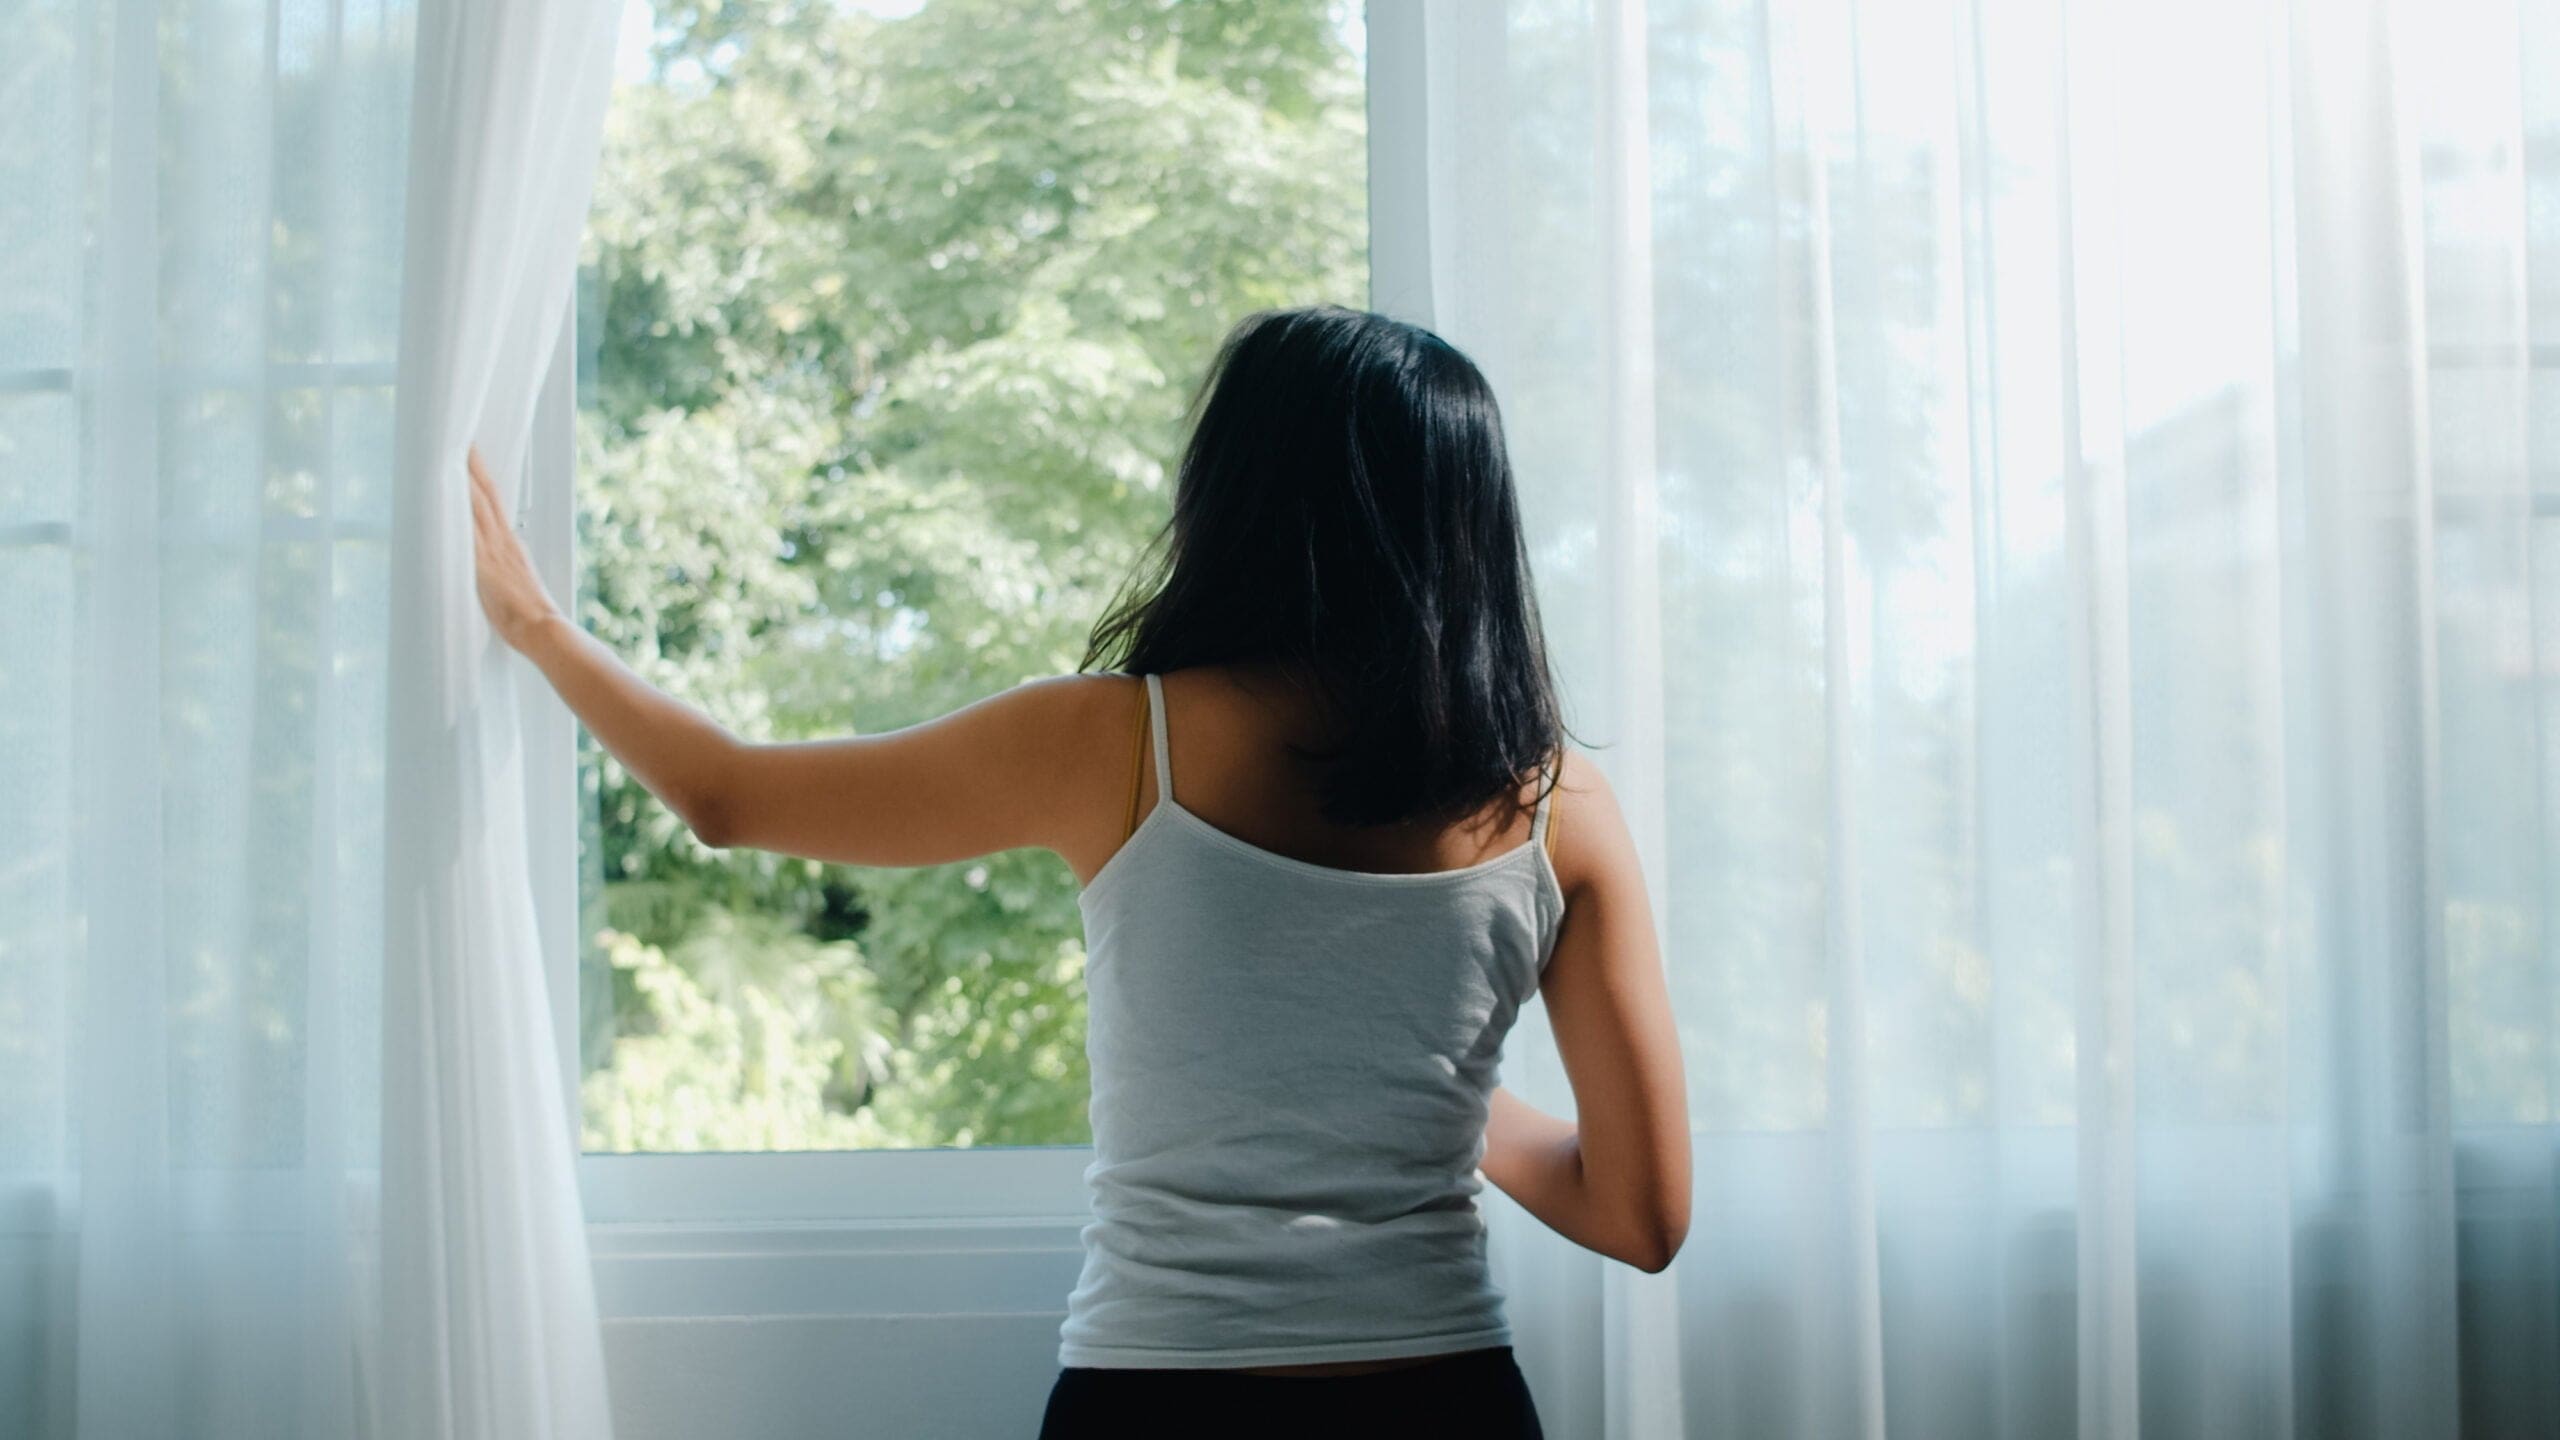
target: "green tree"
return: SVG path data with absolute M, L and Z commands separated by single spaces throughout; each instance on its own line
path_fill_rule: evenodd
M 1085 632 L 1167 512 L 1169 467 L 1192 386 L 1221 332 L 1250 309 L 1365 297 L 1363 80 L 1341 5 L 1227 0 L 937 0 L 903 20 L 813 0 L 711 0 L 660 7 L 648 76 L 617 93 L 591 224 L 581 459 L 582 620 L 650 677 L 753 739 L 794 739 L 898 728 L 1079 661 Z M 1081 944 L 1072 877 L 1052 855 L 1025 852 L 921 871 L 852 871 L 756 852 L 707 851 L 608 758 L 589 765 L 604 883 L 590 930 L 608 934 L 588 977 L 612 1002 L 589 1005 L 588 1144 L 613 1149 L 1080 1142 L 1086 1138 Z

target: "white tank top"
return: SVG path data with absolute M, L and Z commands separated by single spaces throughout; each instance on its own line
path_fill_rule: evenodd
M 1094 1219 L 1081 1230 L 1086 1258 L 1061 1331 L 1060 1364 L 1096 1368 L 1224 1368 L 1422 1356 L 1510 1343 L 1502 1295 L 1490 1280 L 1477 1194 L 1488 1103 L 1506 1034 L 1539 982 L 1565 907 L 1544 843 L 1549 805 L 1540 800 L 1527 843 L 1460 870 L 1396 875 L 1334 869 L 1274 854 L 1217 829 L 1176 801 L 1160 677 L 1146 676 L 1157 792 L 1152 811 L 1079 896 L 1087 936 Z

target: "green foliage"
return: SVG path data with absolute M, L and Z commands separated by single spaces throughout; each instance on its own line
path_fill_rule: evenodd
M 846 1072 L 860 1079 L 888 1058 L 889 1039 L 873 1026 L 885 1018 L 854 948 L 748 926 L 716 913 L 674 955 L 610 928 L 595 937 L 612 967 L 629 982 L 649 1027 L 624 1033 L 615 1043 L 612 1065 L 584 1077 L 585 1144 L 593 1149 L 682 1151 L 832 1148 L 881 1145 L 890 1139 L 871 1113 L 840 1104 Z
M 1249 309 L 1365 296 L 1364 110 L 1359 62 L 1326 0 L 938 0 L 900 21 L 810 0 L 707 0 L 661 6 L 649 77 L 617 93 L 591 226 L 584 334 L 594 342 L 581 429 L 582 620 L 650 678 L 752 739 L 796 739 L 899 728 L 1077 663 L 1086 631 L 1166 513 L 1169 469 L 1195 379 L 1222 331 Z M 1086 1139 L 1081 945 L 1072 876 L 1049 854 L 1015 853 L 933 870 L 856 872 L 763 853 L 708 851 L 607 756 L 592 759 L 600 948 L 589 983 L 611 999 L 610 1032 L 590 1040 L 587 1143 L 594 1148 L 689 1149 L 1080 1142 Z

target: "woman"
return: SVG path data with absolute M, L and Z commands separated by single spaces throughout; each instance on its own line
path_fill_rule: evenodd
M 748 744 L 643 682 L 554 608 L 522 554 L 485 472 L 473 459 L 480 597 L 497 633 L 536 664 L 597 739 L 708 842 L 868 866 L 930 866 L 1026 845 L 1055 850 L 1085 886 L 1094 1146 L 1085 1267 L 1070 1302 L 1043 1436 L 1132 1435 L 1141 1417 L 1180 1434 L 1293 1433 L 1412 1415 L 1420 1433 L 1534 1437 L 1539 1426 L 1487 1268 L 1476 1195 L 1487 1178 L 1568 1239 L 1649 1272 L 1664 1269 L 1684 1239 L 1690 1202 L 1684 1083 L 1647 899 L 1628 829 L 1599 770 L 1566 756 L 1498 414 L 1479 370 L 1425 329 L 1326 306 L 1250 316 L 1227 339 L 1202 388 L 1153 572 L 1097 626 L 1080 673 L 1029 683 L 906 731 L 817 743 Z M 1544 994 L 1580 1123 L 1543 1115 L 1494 1084 L 1504 1034 L 1532 993 Z

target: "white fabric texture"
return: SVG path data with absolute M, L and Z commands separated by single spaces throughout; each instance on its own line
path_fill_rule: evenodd
M 577 1140 L 567 1112 L 529 877 L 522 742 L 511 655 L 477 607 L 467 489 L 456 483 L 475 439 L 495 476 L 523 474 L 537 392 L 558 347 L 601 142 L 620 7 L 614 0 L 426 0 L 420 14 L 394 476 L 389 698 L 384 1038 L 384 1418 L 391 1436 L 609 1437 L 601 1339 L 575 1169 Z
M 1653 1278 L 1576 1253 L 1507 1204 L 1492 1205 L 1497 1277 L 1551 1435 L 1580 1436 L 2437 1438 L 2550 1434 L 2560 1423 L 2560 1245 L 2555 1244 L 2560 968 L 2552 938 L 2560 485 L 2560 11 L 2551 5 L 2320 0 L 1427 0 L 1430 313 L 1419 314 L 1484 363 L 1504 404 L 1570 717 L 1625 801 L 1660 908 L 1696 1127 L 1695 1220 L 1682 1258 Z M 1504 1080 L 1536 1103 L 1570 1104 L 1540 1006 L 1515 1031 Z
M 58 1440 L 609 1436 L 610 1430 L 560 1067 L 525 890 L 514 708 L 473 594 L 462 445 L 474 435 L 514 466 L 563 311 L 611 58 L 612 6 L 465 0 L 35 0 L 0 30 L 0 567 L 0 1035 L 0 1434 Z

